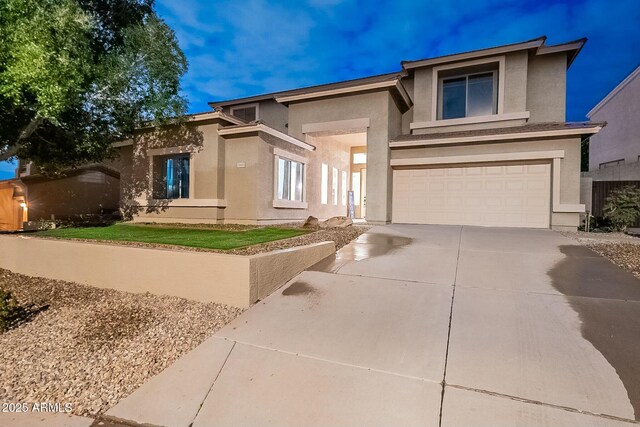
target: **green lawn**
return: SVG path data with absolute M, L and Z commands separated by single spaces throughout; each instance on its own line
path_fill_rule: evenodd
M 68 228 L 55 229 L 37 232 L 35 235 L 66 239 L 86 239 L 151 243 L 175 245 L 200 248 L 228 250 L 276 240 L 284 239 L 304 234 L 308 231 L 297 229 L 275 228 L 260 228 L 238 231 L 234 231 L 197 228 L 175 228 L 164 226 L 151 226 L 118 224 L 102 227 Z

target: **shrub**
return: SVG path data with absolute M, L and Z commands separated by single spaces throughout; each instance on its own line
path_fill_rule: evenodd
M 640 189 L 632 186 L 626 186 L 615 190 L 607 197 L 604 209 L 604 218 L 609 220 L 615 230 L 624 231 L 626 228 L 635 223 L 640 216 Z
M 18 322 L 24 317 L 26 310 L 22 307 L 19 304 L 15 297 L 10 292 L 0 289 L 0 333 L 4 332 Z

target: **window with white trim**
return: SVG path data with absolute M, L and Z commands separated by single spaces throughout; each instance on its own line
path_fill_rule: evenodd
M 355 164 L 366 164 L 367 160 L 367 154 L 366 152 L 362 152 L 360 153 L 355 153 L 353 154 L 352 163 Z
M 328 165 L 323 163 L 322 165 L 321 174 L 321 204 L 327 204 L 328 202 Z
M 277 200 L 292 201 L 302 202 L 304 197 L 304 164 L 300 162 L 295 161 L 281 157 L 279 157 L 277 164 L 277 192 L 276 196 Z
M 497 114 L 498 104 L 497 71 L 487 71 L 483 72 L 440 78 L 438 88 L 438 119 L 453 119 Z

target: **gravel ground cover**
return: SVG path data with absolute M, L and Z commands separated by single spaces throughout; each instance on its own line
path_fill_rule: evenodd
M 236 249 L 225 250 L 191 247 L 153 243 L 118 241 L 109 241 L 89 239 L 72 239 L 72 240 L 103 244 L 121 245 L 137 247 L 158 248 L 165 248 L 175 250 L 181 250 L 215 252 L 242 255 L 250 255 L 284 249 L 327 241 L 334 241 L 336 245 L 336 249 L 339 249 L 368 230 L 371 226 L 358 225 L 355 225 L 343 228 L 312 229 L 309 233 L 294 237 L 254 245 Z M 229 225 L 229 229 L 236 230 L 245 230 L 257 227 L 255 226 L 243 226 Z M 300 227 L 302 223 L 295 223 L 269 227 L 280 227 L 285 228 Z M 228 229 L 221 225 L 211 226 L 204 226 L 202 228 Z M 40 235 L 33 235 L 42 238 L 48 238 L 48 237 Z M 191 228 L 201 228 L 200 226 L 191 226 Z M 158 227 L 163 227 L 163 225 L 158 225 Z
M 205 304 L 174 297 L 127 293 L 113 290 L 102 289 L 66 282 L 26 276 L 0 269 L 0 288 L 11 291 L 22 304 L 45 309 L 28 322 L 0 335 L 0 363 L 2 367 L 0 378 L 0 402 L 17 403 L 52 402 L 71 403 L 75 415 L 98 415 L 114 405 L 137 388 L 240 314 L 243 310 L 218 304 Z
M 608 259 L 620 267 L 630 272 L 640 279 L 640 238 L 630 236 L 623 233 L 596 233 L 576 232 L 574 233 L 562 233 L 569 237 L 576 239 L 579 243 L 589 247 L 594 251 Z

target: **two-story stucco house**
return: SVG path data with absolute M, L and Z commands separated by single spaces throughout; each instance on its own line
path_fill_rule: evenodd
M 640 65 L 598 103 L 587 115 L 590 120 L 598 122 L 607 121 L 607 127 L 590 139 L 589 150 L 589 172 L 585 175 L 591 177 L 595 180 L 620 181 L 640 180 Z
M 567 70 L 585 43 L 585 39 L 558 45 L 547 45 L 543 37 L 530 41 L 440 57 L 402 62 L 399 72 L 246 98 L 209 103 L 214 111 L 190 116 L 187 127 L 195 132 L 182 136 L 166 131 L 160 134 L 151 129 L 141 130 L 136 139 L 118 144 L 121 153 L 122 203 L 136 221 L 165 221 L 231 223 L 268 223 L 300 220 L 312 215 L 321 218 L 347 214 L 348 196 L 352 191 L 355 216 L 373 224 L 408 223 L 575 229 L 584 206 L 579 203 L 580 181 L 580 140 L 599 131 L 599 123 L 566 123 L 565 116 Z

